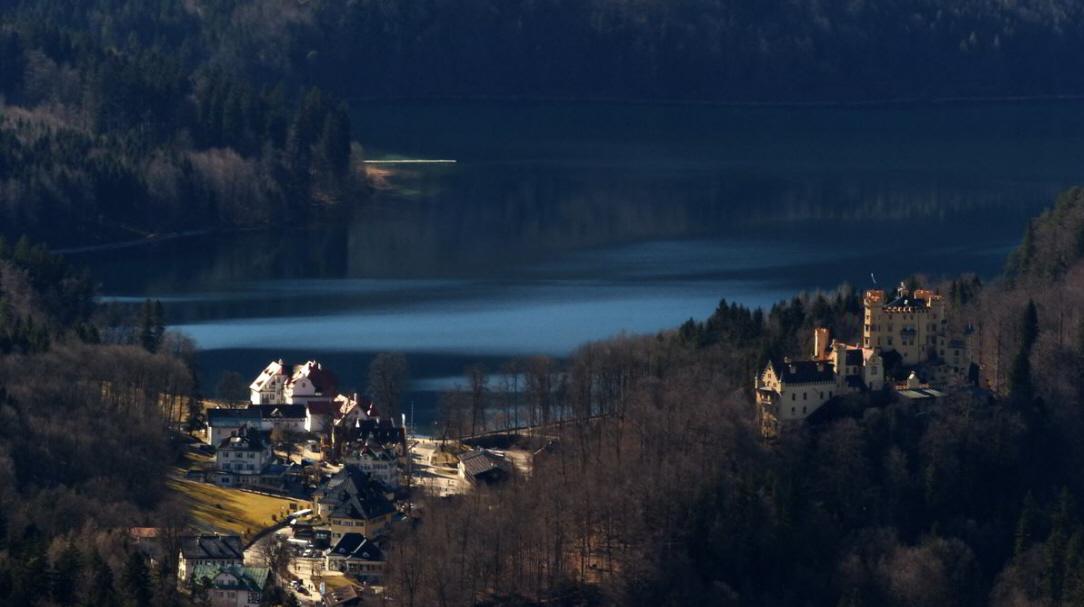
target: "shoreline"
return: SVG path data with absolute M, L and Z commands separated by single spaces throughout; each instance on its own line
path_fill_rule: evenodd
M 451 102 L 470 103 L 487 102 L 529 104 L 582 104 L 586 105 L 609 104 L 656 106 L 697 106 L 727 108 L 769 109 L 780 108 L 869 109 L 899 107 L 988 105 L 1001 104 L 1024 104 L 1048 102 L 1067 102 L 1084 101 L 1084 93 L 1065 95 L 1020 95 L 990 96 L 908 97 L 884 98 L 861 100 L 783 101 L 758 100 L 740 101 L 652 98 L 532 96 L 510 95 L 404 95 L 398 96 L 382 95 L 345 97 L 347 103 L 396 102 Z

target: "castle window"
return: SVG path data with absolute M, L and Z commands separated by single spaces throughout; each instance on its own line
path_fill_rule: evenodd
M 796 393 L 792 393 L 792 401 L 796 400 Z
M 806 414 L 806 407 L 804 406 L 803 405 L 803 409 L 802 413 L 805 414 Z
M 807 392 L 803 392 L 803 400 L 807 400 L 808 393 Z

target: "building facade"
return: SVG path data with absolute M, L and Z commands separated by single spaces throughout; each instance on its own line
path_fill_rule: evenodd
M 331 371 L 323 369 L 322 364 L 316 361 L 309 361 L 302 365 L 288 366 L 280 359 L 269 364 L 250 385 L 250 402 L 255 405 L 303 405 L 313 400 L 326 400 L 336 397 L 337 378 Z
M 181 547 L 178 563 L 178 580 L 183 584 L 190 581 L 196 568 L 205 565 L 219 567 L 231 565 L 241 565 L 243 561 L 243 549 L 239 536 L 216 535 L 209 535 L 187 536 L 180 538 Z
M 245 425 L 219 443 L 215 456 L 216 470 L 213 475 L 215 483 L 223 486 L 252 485 L 261 484 L 261 475 L 267 465 L 272 463 L 273 455 L 269 442 L 264 440 L 257 428 Z
M 345 465 L 342 470 L 334 475 L 319 489 L 313 494 L 313 511 L 328 524 L 331 534 L 331 540 L 334 544 L 347 533 L 359 533 L 370 539 L 386 534 L 396 511 L 390 500 L 384 495 L 383 488 L 369 478 L 367 474 L 356 466 Z
M 926 361 L 936 354 L 939 339 L 946 337 L 948 322 L 944 298 L 927 290 L 910 291 L 902 283 L 892 298 L 881 290 L 867 290 L 864 299 L 864 323 L 863 332 L 864 346 L 868 348 L 878 348 L 899 353 L 904 365 L 915 365 Z
M 266 567 L 247 567 L 238 564 L 224 565 L 203 564 L 195 568 L 192 577 L 192 585 L 196 593 L 205 593 L 213 607 L 250 607 L 260 604 L 269 579 L 270 570 Z
M 957 381 L 967 373 L 971 363 L 971 348 L 967 339 L 950 338 L 946 304 L 943 297 L 928 290 L 909 290 L 902 283 L 892 297 L 882 290 L 866 291 L 864 298 L 862 345 L 849 345 L 829 340 L 828 329 L 815 328 L 813 357 L 800 361 L 771 361 L 755 379 L 757 417 L 763 435 L 776 436 L 784 424 L 805 419 L 834 397 L 848 394 L 883 390 L 886 384 L 886 354 L 895 352 L 904 368 L 920 368 L 930 384 L 947 385 Z

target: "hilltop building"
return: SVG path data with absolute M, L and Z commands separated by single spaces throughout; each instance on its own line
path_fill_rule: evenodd
M 799 361 L 771 361 L 755 380 L 757 416 L 764 436 L 776 436 L 785 424 L 804 420 L 832 398 L 848 394 L 883 390 L 886 384 L 886 363 L 891 356 L 897 356 L 904 367 L 921 367 L 929 386 L 944 386 L 959 381 L 968 372 L 971 362 L 971 348 L 966 338 L 948 336 L 949 323 L 944 298 L 928 290 L 909 291 L 902 283 L 891 299 L 883 290 L 870 290 L 865 293 L 862 345 L 849 345 L 829 340 L 828 329 L 815 329 L 812 359 Z

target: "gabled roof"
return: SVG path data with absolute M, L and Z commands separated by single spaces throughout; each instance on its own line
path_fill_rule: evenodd
M 316 361 L 309 361 L 302 365 L 295 366 L 292 376 L 287 381 L 287 387 L 306 377 L 313 385 L 316 392 L 323 394 L 334 394 L 337 387 L 337 377 L 333 372 L 323 369 L 321 364 Z
M 304 405 L 249 405 L 248 410 L 253 410 L 258 412 L 261 419 L 293 419 L 297 420 L 304 419 L 306 415 L 306 409 Z
M 464 467 L 466 473 L 473 477 L 478 477 L 497 470 L 500 470 L 506 473 L 511 473 L 512 469 L 511 464 L 504 458 L 497 455 L 486 449 L 472 451 L 459 457 L 459 458 Z
M 282 376 L 286 374 L 286 367 L 281 359 L 280 360 L 271 362 L 249 386 L 250 390 L 259 391 L 269 386 L 270 380 L 278 376 Z
M 405 429 L 394 425 L 390 420 L 371 418 L 360 420 L 347 436 L 351 440 L 366 441 L 384 445 L 405 443 L 406 438 Z
M 256 592 L 262 591 L 266 585 L 270 570 L 266 567 L 247 567 L 234 564 L 228 565 L 200 564 L 193 569 L 193 580 L 198 581 L 205 578 L 209 580 L 213 588 L 223 590 L 244 590 Z M 227 579 L 229 575 L 234 579 Z
M 381 562 L 384 560 L 382 551 L 372 542 L 359 533 L 345 533 L 330 551 L 328 555 L 332 555 L 349 559 L 354 559 L 377 562 Z
M 348 464 L 325 483 L 313 496 L 314 501 L 334 506 L 329 516 L 335 518 L 344 518 L 360 520 L 367 520 L 394 512 L 394 506 L 383 494 L 380 485 L 370 480 L 367 474 L 357 466 Z
M 797 384 L 806 383 L 817 383 L 834 381 L 834 366 L 831 362 L 817 361 L 801 361 L 781 362 L 773 361 L 772 364 L 783 383 Z
M 366 442 L 359 447 L 356 451 L 356 455 L 360 458 L 376 461 L 395 461 L 398 457 L 387 448 L 381 444 Z
M 226 437 L 221 441 L 218 447 L 219 450 L 250 451 L 262 451 L 266 448 L 266 444 L 263 439 L 259 431 L 251 426 L 243 425 L 237 431 Z
M 215 408 L 207 410 L 206 414 L 208 424 L 213 427 L 237 427 L 247 422 L 252 423 L 259 422 L 261 418 L 260 412 L 249 409 L 238 409 Z
M 324 595 L 322 604 L 326 607 L 350 607 L 361 604 L 361 598 L 357 591 L 353 586 L 347 585 L 339 588 L 331 589 Z
M 222 560 L 243 560 L 243 551 L 239 536 L 201 535 L 197 536 L 187 536 L 181 538 L 181 555 L 188 560 L 194 559 L 205 560 L 213 559 Z

